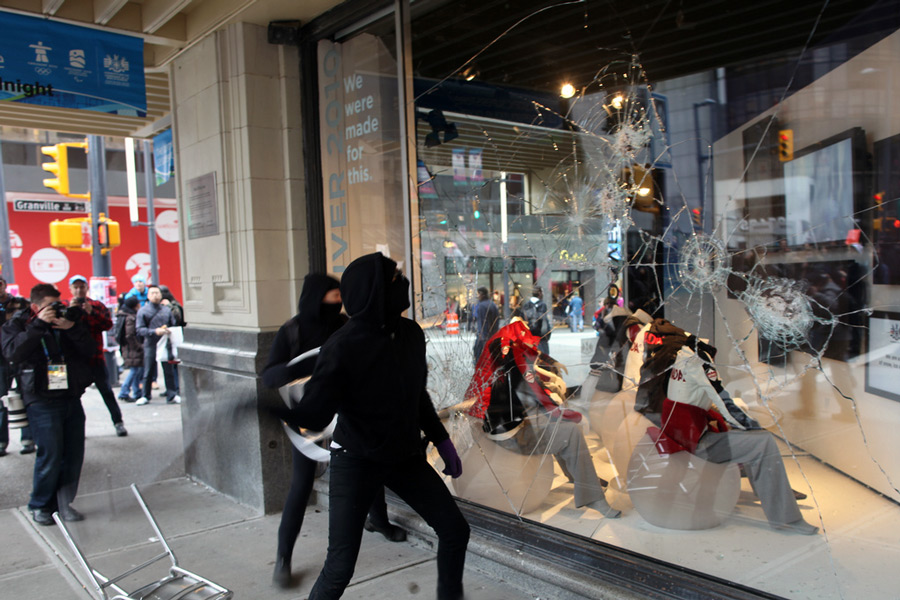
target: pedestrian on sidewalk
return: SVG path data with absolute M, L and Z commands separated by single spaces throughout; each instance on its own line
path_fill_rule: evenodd
M 496 305 L 488 295 L 488 291 L 486 287 L 479 287 L 477 291 L 478 297 L 478 302 L 475 307 L 474 311 L 474 315 L 476 326 L 476 340 L 473 349 L 473 365 L 477 362 L 482 353 L 485 343 L 499 330 L 499 311 Z
M 124 425 L 121 411 L 109 383 L 110 378 L 104 355 L 103 342 L 103 332 L 111 329 L 113 324 L 108 308 L 100 301 L 92 299 L 87 296 L 87 280 L 84 276 L 76 274 L 69 279 L 70 290 L 72 297 L 70 305 L 77 306 L 83 310 L 84 314 L 82 318 L 88 329 L 94 344 L 94 350 L 89 360 L 89 364 L 91 377 L 107 408 L 114 426 L 117 436 L 122 437 L 127 436 L 127 431 Z
M 338 280 L 323 274 L 314 273 L 306 276 L 298 305 L 298 314 L 281 326 L 273 342 L 267 364 L 262 374 L 263 383 L 269 388 L 278 388 L 295 380 L 312 374 L 316 361 L 315 356 L 288 367 L 288 362 L 307 351 L 319 347 L 348 320 L 341 312 L 341 299 Z M 293 549 L 302 526 L 318 463 L 307 457 L 291 444 L 293 466 L 291 484 L 285 503 L 279 528 L 276 561 L 272 582 L 283 589 L 291 586 L 291 562 Z M 383 487 L 369 508 L 366 530 L 380 532 L 391 541 L 405 541 L 406 531 L 389 523 Z
M 575 290 L 567 307 L 567 311 L 570 323 L 570 330 L 573 332 L 583 332 L 583 324 L 584 308 L 583 301 L 578 292 Z
M 0 327 L 13 317 L 17 311 L 28 308 L 28 301 L 23 298 L 10 295 L 7 291 L 7 281 L 0 276 Z M 7 406 L 0 401 L 0 456 L 6 456 L 9 442 L 9 418 Z M 7 396 L 11 386 L 12 377 L 9 363 L 4 357 L 0 356 L 0 396 Z M 19 454 L 30 454 L 35 452 L 35 445 L 30 427 L 26 426 L 20 429 L 20 440 L 22 447 Z M 2 347 L 2 331 L 0 331 L 0 347 Z
M 20 385 L 28 419 L 37 445 L 32 494 L 28 506 L 36 523 L 43 525 L 53 525 L 52 513 L 58 509 L 62 520 L 79 521 L 85 518 L 70 505 L 76 495 L 83 462 L 85 443 L 85 415 L 80 398 L 92 379 L 88 358 L 94 353 L 94 344 L 77 308 L 71 307 L 67 310 L 59 301 L 60 293 L 52 284 L 38 284 L 31 289 L 31 308 L 19 312 L 3 326 L 3 354 L 12 364 Z
M 161 304 L 166 307 L 171 311 L 174 321 L 176 327 L 185 327 L 187 324 L 184 318 L 184 312 L 183 308 L 166 285 L 160 285 L 159 287 L 162 297 Z M 174 391 L 176 395 L 180 397 L 180 382 L 178 372 L 178 365 L 180 360 L 171 358 L 162 363 L 164 369 L 171 369 L 170 379 L 174 384 Z
M 137 401 L 135 405 L 145 405 L 150 402 L 152 394 L 152 384 L 156 376 L 157 344 L 162 337 L 168 335 L 168 327 L 175 327 L 175 320 L 169 308 L 162 304 L 162 295 L 158 286 L 152 285 L 147 287 L 148 302 L 138 311 L 136 319 L 138 335 L 143 338 L 144 368 L 143 398 Z M 177 385 L 174 381 L 174 370 L 167 367 L 164 362 L 163 370 L 166 386 L 166 397 L 168 403 L 180 403 L 181 399 L 177 392 Z
M 137 311 L 140 303 L 137 297 L 132 296 L 125 298 L 117 314 L 117 341 L 119 345 L 124 367 L 128 372 L 119 393 L 119 400 L 126 402 L 134 402 L 142 396 L 143 364 L 144 357 L 143 350 L 143 342 L 137 333 L 136 321 Z
M 409 283 L 393 261 L 376 252 L 354 260 L 343 273 L 340 289 L 350 320 L 324 343 L 311 379 L 306 385 L 304 397 L 293 413 L 297 425 L 321 431 L 338 415 L 332 446 L 329 500 L 329 542 L 326 561 L 308 600 L 333 600 L 341 597 L 354 572 L 367 510 L 383 485 L 389 488 L 425 519 L 438 535 L 437 567 L 438 573 L 437 596 L 439 600 L 460 600 L 463 596 L 462 580 L 469 533 L 468 524 L 437 472 L 427 461 L 421 433 L 436 446 L 445 464 L 444 472 L 455 478 L 462 474 L 462 463 L 426 392 L 427 373 L 424 335 L 417 322 L 401 317 L 409 305 Z

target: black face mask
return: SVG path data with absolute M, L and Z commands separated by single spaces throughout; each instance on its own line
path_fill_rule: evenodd
M 410 306 L 409 295 L 410 281 L 405 277 L 400 275 L 389 284 L 386 291 L 385 304 L 385 315 L 388 317 L 398 316 Z
M 332 321 L 340 316 L 342 305 L 339 303 L 328 303 L 322 302 L 319 310 L 321 319 L 325 321 Z

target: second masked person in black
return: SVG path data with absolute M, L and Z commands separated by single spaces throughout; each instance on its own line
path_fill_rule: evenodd
M 315 367 L 316 357 L 312 357 L 291 366 L 286 366 L 292 359 L 309 350 L 319 347 L 348 320 L 341 312 L 341 298 L 338 280 L 323 274 L 314 273 L 306 276 L 298 305 L 298 314 L 284 324 L 276 334 L 262 378 L 267 387 L 278 388 L 297 379 L 309 376 Z M 314 481 L 317 463 L 304 455 L 291 445 L 293 469 L 290 488 L 286 499 L 278 533 L 278 547 L 273 582 L 283 589 L 291 585 L 291 559 L 294 546 L 302 526 L 304 515 Z M 370 508 L 366 526 L 368 531 L 378 531 L 391 541 L 403 541 L 407 538 L 404 530 L 389 523 L 382 487 Z
M 323 345 L 312 377 L 306 387 L 304 397 L 292 415 L 300 426 L 321 430 L 338 414 L 332 449 L 329 501 L 329 545 L 325 564 L 308 600 L 333 600 L 341 597 L 353 574 L 359 550 L 367 508 L 382 486 L 388 487 L 424 518 L 438 536 L 437 566 L 438 572 L 437 599 L 460 600 L 463 596 L 462 579 L 470 528 L 438 474 L 426 460 L 421 432 L 435 444 L 445 464 L 444 472 L 456 478 L 462 473 L 461 462 L 425 390 L 427 374 L 424 335 L 417 323 L 400 315 L 409 305 L 409 282 L 396 268 L 396 263 L 376 252 L 353 261 L 344 272 L 340 289 L 350 320 Z

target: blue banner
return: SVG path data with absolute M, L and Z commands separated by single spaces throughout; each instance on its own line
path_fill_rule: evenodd
M 115 114 L 142 117 L 146 116 L 146 99 L 143 62 L 143 39 L 0 11 L 0 101 L 89 110 Z
M 174 173 L 174 156 L 172 130 L 168 129 L 153 138 L 154 167 L 157 186 L 164 184 L 171 178 Z

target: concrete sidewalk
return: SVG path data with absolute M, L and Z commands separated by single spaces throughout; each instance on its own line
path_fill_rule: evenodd
M 293 569 L 298 584 L 291 590 L 274 589 L 271 580 L 279 515 L 261 516 L 217 493 L 184 477 L 142 486 L 142 493 L 181 565 L 233 590 L 236 598 L 306 599 L 321 566 L 327 545 L 327 512 L 310 506 L 295 550 Z M 0 525 L 6 548 L 0 560 L 0 598 L 61 598 L 86 599 L 92 597 L 77 580 L 85 576 L 58 528 L 37 526 L 24 508 L 0 510 Z M 73 505 L 87 516 L 84 522 L 70 524 L 70 529 L 90 558 L 92 566 L 108 576 L 124 571 L 160 551 L 147 522 L 127 488 L 80 495 Z M 355 575 L 344 599 L 374 599 L 433 598 L 436 584 L 435 554 L 428 541 L 413 535 L 408 543 L 390 543 L 377 533 L 365 533 Z M 536 598 L 468 566 L 464 580 L 469 600 L 532 600 Z M 160 575 L 160 569 L 144 583 Z

